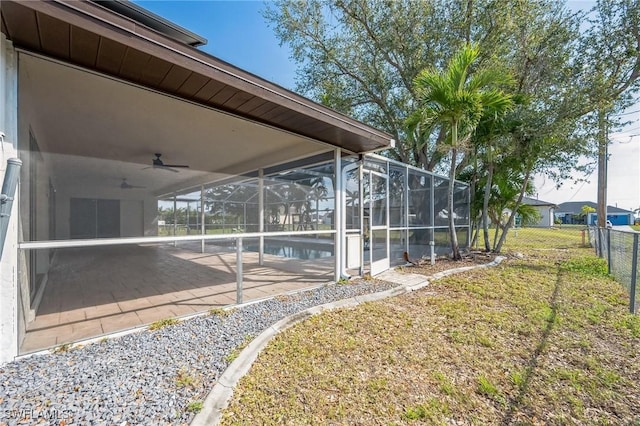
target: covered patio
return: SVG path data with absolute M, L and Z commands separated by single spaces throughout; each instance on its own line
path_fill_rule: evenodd
M 22 193 L 24 270 L 29 280 L 22 285 L 30 301 L 21 353 L 132 328 L 170 317 L 180 316 L 324 283 L 335 279 L 335 260 L 332 254 L 335 229 L 330 220 L 320 227 L 317 196 L 314 217 L 310 218 L 312 188 L 322 186 L 322 217 L 335 214 L 333 151 L 323 143 L 246 120 L 23 51 L 20 56 L 22 120 L 26 131 L 22 153 L 24 160 Z M 266 231 L 304 232 L 296 238 L 309 238 L 330 243 L 331 256 L 311 262 L 284 253 L 268 254 L 262 238 L 262 255 L 258 254 L 261 238 L 245 239 L 243 258 L 238 263 L 237 240 L 223 235 Z M 241 296 L 236 295 L 239 284 L 243 286 Z
M 14 134 L 9 134 L 23 163 L 18 197 L 19 219 L 12 231 L 17 237 L 16 294 L 18 302 L 16 337 L 2 336 L 3 341 L 16 341 L 19 354 L 41 349 L 238 302 L 238 287 L 242 287 L 243 302 L 336 280 L 342 269 L 339 199 L 341 158 L 390 147 L 392 137 L 210 56 L 194 47 L 205 40 L 128 2 L 7 2 L 2 3 L 3 33 L 9 48 L 8 68 L 15 71 L 16 97 L 6 105 L 17 110 Z M 279 248 L 270 238 L 297 241 Z M 322 246 L 309 252 L 308 242 Z
M 163 319 L 183 316 L 237 303 L 236 266 L 236 252 L 228 248 L 208 245 L 205 253 L 171 245 L 130 245 L 63 249 L 59 250 L 48 274 L 49 282 L 46 287 L 34 321 L 29 323 L 21 349 L 23 353 L 137 327 Z M 259 265 L 257 252 L 246 252 L 244 256 L 243 273 L 243 296 L 245 300 L 255 300 L 326 283 L 333 279 L 333 259 L 328 257 L 314 260 L 297 260 L 267 255 L 263 266 Z

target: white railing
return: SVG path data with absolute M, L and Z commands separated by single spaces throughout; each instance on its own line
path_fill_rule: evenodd
M 243 239 L 252 239 L 259 238 L 262 242 L 264 238 L 270 237 L 320 235 L 334 235 L 334 246 L 338 234 L 336 230 L 315 230 L 313 231 L 288 231 L 266 232 L 234 233 L 228 234 L 173 236 L 151 237 L 109 238 L 99 239 L 87 239 L 50 241 L 34 241 L 22 242 L 18 244 L 19 249 L 24 250 L 53 249 L 122 245 L 131 245 L 156 243 L 171 243 L 201 241 L 204 246 L 204 241 L 227 240 L 234 240 L 236 248 L 236 304 L 243 304 Z M 264 244 L 260 244 L 261 250 Z

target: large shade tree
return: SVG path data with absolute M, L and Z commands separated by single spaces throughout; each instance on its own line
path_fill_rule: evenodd
M 450 160 L 447 202 L 450 239 L 453 259 L 461 260 L 456 233 L 454 209 L 454 191 L 458 156 L 458 152 L 464 149 L 472 134 L 483 118 L 487 119 L 491 117 L 496 119 L 507 112 L 512 106 L 512 97 L 500 88 L 512 80 L 497 68 L 483 67 L 472 69 L 479 56 L 478 46 L 464 45 L 443 70 L 432 68 L 423 70 L 415 79 L 415 89 L 419 103 L 418 109 L 407 118 L 408 127 L 413 134 L 429 135 L 435 131 L 446 135 L 446 146 L 449 152 Z M 425 140 L 425 137 L 417 137 L 416 140 Z
M 590 172 L 593 165 L 579 162 L 585 156 L 595 158 L 605 145 L 603 123 L 635 93 L 640 69 L 639 2 L 635 0 L 598 0 L 592 13 L 572 10 L 562 0 L 427 0 L 420 2 L 413 0 L 380 1 L 364 0 L 275 0 L 268 4 L 265 14 L 281 42 L 291 48 L 292 58 L 299 64 L 296 90 L 331 107 L 393 134 L 397 142 L 396 148 L 386 153 L 391 157 L 430 170 L 448 172 L 450 136 L 443 126 L 431 133 L 412 134 L 406 131 L 404 119 L 419 106 L 418 94 L 413 82 L 420 71 L 429 66 L 443 67 L 451 53 L 470 42 L 479 46 L 478 66 L 501 65 L 514 76 L 513 96 L 519 101 L 503 126 L 490 132 L 477 132 L 470 139 L 471 149 L 461 151 L 456 173 L 473 169 L 468 175 L 475 195 L 500 198 L 501 191 L 493 191 L 492 179 L 484 180 L 485 192 L 476 191 L 474 185 L 491 171 L 503 175 L 518 174 L 522 183 L 510 220 L 511 224 L 534 175 L 542 174 L 560 184 L 569 181 L 576 171 Z M 492 250 L 499 252 L 509 230 L 507 225 Z M 476 219 L 488 216 L 486 209 L 471 214 Z M 483 200 L 486 207 L 504 200 Z M 517 157 L 521 162 L 502 161 L 508 157 Z M 484 203 L 472 203 L 480 210 Z

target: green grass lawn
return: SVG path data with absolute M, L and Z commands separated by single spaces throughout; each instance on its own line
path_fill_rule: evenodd
M 412 294 L 317 315 L 282 333 L 271 342 L 238 386 L 221 424 L 453 424 L 640 424 L 640 318 L 628 313 L 627 296 L 619 284 L 606 275 L 606 265 L 587 248 L 582 248 L 579 229 L 525 231 L 511 237 L 507 249 L 525 254 L 524 259 L 510 259 L 497 267 L 472 271 L 433 282 L 429 287 Z

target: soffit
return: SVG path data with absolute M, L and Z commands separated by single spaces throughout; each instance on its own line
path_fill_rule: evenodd
M 312 138 L 355 153 L 360 153 L 387 148 L 391 142 L 391 136 L 347 117 L 191 47 L 171 39 L 130 19 L 90 2 L 36 1 L 22 2 L 2 1 L 2 30 L 16 46 L 109 75 L 242 117 Z

